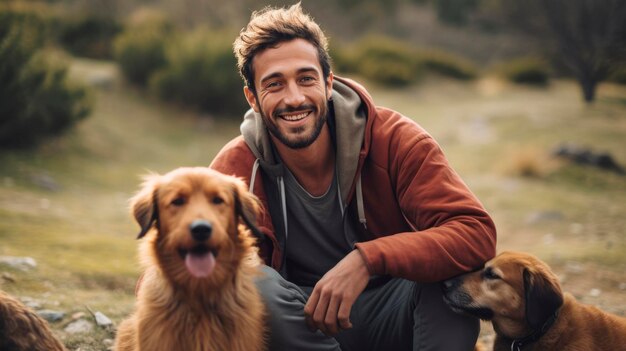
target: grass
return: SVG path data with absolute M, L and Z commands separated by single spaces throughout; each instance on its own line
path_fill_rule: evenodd
M 67 317 L 52 325 L 71 350 L 106 350 L 114 334 L 112 330 L 98 329 L 86 335 L 67 336 L 62 331 L 76 312 L 101 311 L 118 324 L 130 311 L 134 300 L 133 291 L 138 274 L 135 237 L 138 228 L 127 211 L 127 201 L 138 187 L 141 175 L 149 171 L 164 172 L 183 165 L 208 165 L 219 148 L 238 133 L 238 117 L 232 122 L 207 118 L 171 105 L 163 105 L 115 79 L 107 88 L 98 90 L 94 114 L 65 137 L 47 143 L 34 151 L 0 151 L 0 255 L 29 256 L 37 260 L 38 268 L 27 272 L 0 266 L 0 287 L 12 294 L 42 301 L 45 308 L 66 311 Z M 393 108 L 418 121 L 440 142 L 452 165 L 491 212 L 499 230 L 499 250 L 512 249 L 535 253 L 560 269 L 572 261 L 595 268 L 584 276 L 585 284 L 599 284 L 614 292 L 592 302 L 602 306 L 625 306 L 626 300 L 617 283 L 626 281 L 626 239 L 626 177 L 595 169 L 551 160 L 549 154 L 553 147 L 563 142 L 573 142 L 611 153 L 619 163 L 626 164 L 626 121 L 625 88 L 613 85 L 602 86 L 594 106 L 583 105 L 577 86 L 570 81 L 555 81 L 545 88 L 519 87 L 491 78 L 470 82 L 455 82 L 427 77 L 421 85 L 399 90 L 386 90 L 364 81 L 378 104 Z M 78 59 L 73 65 L 72 74 L 82 79 L 98 76 L 118 77 L 114 64 Z M 559 212 L 561 219 L 530 222 L 528 216 L 541 211 Z M 567 283 L 566 289 L 577 290 L 584 295 L 586 286 L 575 281 Z M 40 185 L 42 175 L 52 180 L 52 188 Z M 534 176 L 524 176 L 524 168 L 536 168 Z M 612 311 L 626 314 L 623 308 Z

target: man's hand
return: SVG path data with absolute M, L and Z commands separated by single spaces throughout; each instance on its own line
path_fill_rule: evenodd
M 361 255 L 356 248 L 347 255 L 321 278 L 315 286 L 304 309 L 307 324 L 312 331 L 319 329 L 324 333 L 331 336 L 337 334 L 340 329 L 348 329 L 352 327 L 349 317 L 352 306 L 358 297 L 366 287 L 369 280 L 369 272 Z

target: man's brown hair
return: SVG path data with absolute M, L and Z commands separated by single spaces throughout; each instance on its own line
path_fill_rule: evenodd
M 247 26 L 241 30 L 239 35 L 233 43 L 233 50 L 238 62 L 238 69 L 248 88 L 255 92 L 254 80 L 253 57 L 259 52 L 265 49 L 275 47 L 282 42 L 297 39 L 302 39 L 306 40 L 316 47 L 321 68 L 325 79 L 330 75 L 330 58 L 328 54 L 328 44 L 327 39 L 317 23 L 307 14 L 303 13 L 300 2 L 288 8 L 277 8 L 267 7 L 259 11 L 253 12 Z

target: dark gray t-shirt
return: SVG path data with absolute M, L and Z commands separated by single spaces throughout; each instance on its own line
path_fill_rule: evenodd
M 342 208 L 336 174 L 327 192 L 319 197 L 312 196 L 302 187 L 291 173 L 287 169 L 284 179 L 285 185 L 288 231 L 286 243 L 286 264 L 288 280 L 300 286 L 314 286 L 325 273 L 332 268 L 353 249 L 346 239 L 344 232 Z

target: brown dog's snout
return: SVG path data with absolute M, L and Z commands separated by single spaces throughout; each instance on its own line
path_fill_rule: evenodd
M 212 224 L 205 220 L 196 220 L 191 223 L 189 228 L 192 236 L 194 240 L 199 241 L 207 241 L 211 237 L 212 229 Z

